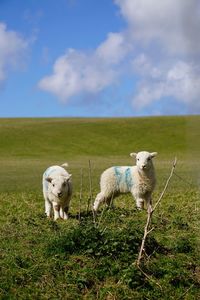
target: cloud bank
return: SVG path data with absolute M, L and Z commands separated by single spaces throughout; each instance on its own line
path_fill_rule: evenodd
M 7 77 L 8 72 L 11 70 L 15 69 L 20 68 L 23 66 L 24 62 L 24 56 L 28 47 L 28 42 L 20 36 L 17 32 L 13 31 L 7 29 L 6 25 L 4 23 L 0 23 L 0 84 L 4 82 Z
M 91 52 L 84 52 L 69 48 L 65 54 L 57 59 L 53 67 L 53 74 L 42 79 L 39 83 L 39 87 L 44 90 L 51 92 L 60 98 L 65 102 L 71 97 L 75 95 L 87 92 L 88 93 L 97 93 L 116 82 L 121 73 L 120 68 L 129 52 L 132 46 L 129 43 L 125 38 L 124 34 L 120 33 L 109 33 L 107 38 L 98 48 Z
M 198 0 L 162 0 L 115 0 L 121 15 L 127 23 L 126 27 L 123 31 L 114 33 L 112 32 L 108 33 L 106 40 L 101 43 L 97 48 L 90 52 L 68 49 L 65 54 L 56 60 L 53 67 L 53 73 L 40 80 L 39 84 L 39 88 L 43 90 L 54 94 L 64 102 L 68 102 L 71 97 L 83 95 L 83 93 L 96 94 L 117 83 L 119 84 L 124 75 L 129 76 L 130 80 L 132 78 L 132 90 L 131 97 L 126 101 L 131 101 L 134 112 L 139 112 L 159 101 L 168 98 L 187 107 L 187 111 L 191 113 L 200 113 L 200 62 L 199 58 L 200 48 L 199 30 L 200 26 L 200 4 Z M 159 113 L 166 113 L 162 111 Z

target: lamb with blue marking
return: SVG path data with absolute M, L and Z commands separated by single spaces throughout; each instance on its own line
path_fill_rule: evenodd
M 66 163 L 61 166 L 52 166 L 46 169 L 44 173 L 42 182 L 43 186 L 43 193 L 45 201 L 45 213 L 49 219 L 52 215 L 52 209 L 54 213 L 54 220 L 61 218 L 65 220 L 68 219 L 68 214 L 69 206 L 72 194 L 72 186 L 71 175 L 63 168 L 69 165 Z
M 155 187 L 156 181 L 155 172 L 152 160 L 157 154 L 157 152 L 152 152 L 143 151 L 136 153 L 131 153 L 130 156 L 136 158 L 136 166 L 114 166 L 107 169 L 102 173 L 100 181 L 100 193 L 97 195 L 93 205 L 94 212 L 97 212 L 98 208 L 101 203 L 105 202 L 109 205 L 113 199 L 122 193 L 126 193 L 130 192 L 136 200 L 136 205 L 139 210 L 144 209 L 144 203 L 146 203 L 147 208 L 149 212 L 152 211 L 152 193 Z

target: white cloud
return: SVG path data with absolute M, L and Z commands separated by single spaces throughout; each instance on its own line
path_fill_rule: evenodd
M 130 71 L 132 66 L 132 73 L 127 76 L 133 75 L 133 96 L 132 101 L 134 109 L 139 111 L 144 108 L 151 105 L 155 102 L 169 97 L 175 101 L 188 105 L 190 111 L 200 112 L 200 105 L 198 104 L 200 96 L 200 91 L 199 87 L 200 83 L 200 41 L 199 37 L 200 19 L 200 2 L 196 0 L 113 0 L 118 6 L 122 16 L 127 21 L 127 28 L 123 31 L 115 33 L 108 33 L 106 40 L 101 43 L 98 47 L 89 53 L 72 49 L 68 49 L 66 53 L 55 61 L 52 74 L 43 78 L 39 83 L 39 88 L 54 94 L 63 101 L 67 102 L 71 97 L 85 93 L 97 93 L 116 83 L 122 76 L 125 69 Z M 123 65 L 130 66 L 130 68 L 124 69 Z M 137 86 L 135 81 L 137 77 Z
M 199 100 L 200 94 L 200 67 L 198 67 L 192 63 L 187 63 L 183 61 L 176 61 L 166 70 L 166 65 L 162 66 L 161 64 L 159 67 L 160 73 L 157 73 L 158 76 L 154 77 L 154 70 L 155 66 L 148 65 L 148 72 L 144 75 L 142 80 L 139 85 L 137 94 L 133 100 L 133 106 L 137 109 L 142 109 L 146 106 L 150 106 L 152 102 L 157 101 L 163 98 L 171 97 L 184 104 L 188 106 L 188 111 L 196 110 L 200 111 L 200 104 Z
M 199 53 L 200 47 L 200 41 L 198 37 L 199 33 L 200 17 L 200 2 L 197 0 L 162 0 L 164 1 L 156 0 L 114 0 L 120 7 L 122 16 L 127 20 L 129 28 L 132 33 L 134 39 L 144 44 L 153 43 L 157 42 L 167 50 L 171 53 Z
M 97 93 L 117 81 L 120 72 L 118 67 L 126 56 L 129 46 L 123 35 L 119 33 L 110 33 L 105 41 L 96 49 L 92 52 L 88 53 L 78 51 L 73 49 L 69 49 L 66 54 L 58 58 L 55 63 L 53 69 L 53 74 L 45 77 L 39 82 L 39 88 L 51 92 L 63 100 L 61 101 L 67 102 L 69 98 L 75 95 L 83 93 Z
M 162 77 L 162 73 L 160 68 L 153 64 L 149 57 L 146 54 L 142 53 L 135 58 L 133 60 L 131 63 L 133 70 L 138 74 L 143 77 L 149 76 L 152 78 L 157 79 L 155 78 L 160 78 L 161 75 Z
M 28 42 L 23 39 L 19 34 L 14 31 L 9 31 L 4 23 L 0 23 L 0 82 L 4 81 L 5 80 L 7 76 L 7 72 L 11 69 L 15 69 L 22 66 L 24 61 L 24 57 L 25 51 L 26 50 L 28 46 Z
M 108 65 L 113 65 L 120 63 L 129 52 L 132 48 L 132 47 L 129 42 L 125 35 L 121 33 L 109 33 L 107 38 L 96 50 L 95 54 L 97 58 L 101 61 L 102 61 Z
M 158 0 L 118 0 L 114 1 L 120 6 L 121 13 L 127 21 L 130 34 L 135 43 L 142 50 L 142 54 L 137 55 L 132 62 L 134 72 L 138 77 L 138 84 L 132 100 L 134 109 L 141 110 L 157 101 L 168 98 L 187 106 L 189 112 L 200 113 L 200 59 L 200 41 L 199 37 L 200 19 L 200 4 L 198 0 L 166 0 L 162 1 Z

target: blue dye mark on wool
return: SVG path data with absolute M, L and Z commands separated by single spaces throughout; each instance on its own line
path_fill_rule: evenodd
M 120 184 L 124 184 L 124 183 L 126 184 L 128 189 L 132 189 L 131 188 L 133 185 L 131 173 L 131 168 L 126 168 L 125 172 L 121 171 L 121 167 L 114 167 L 115 177 L 116 175 L 117 180 L 118 188 Z
M 115 175 L 117 179 L 117 181 L 118 187 L 120 183 L 122 178 L 122 173 L 120 171 L 120 167 L 114 167 Z
M 128 188 L 129 189 L 131 189 L 132 185 L 133 185 L 131 173 L 131 169 L 129 168 L 128 167 L 125 171 L 125 181 Z

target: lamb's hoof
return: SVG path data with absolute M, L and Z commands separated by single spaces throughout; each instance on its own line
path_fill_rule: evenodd
M 137 207 L 137 211 L 141 212 L 143 209 L 141 207 Z
M 92 212 L 93 216 L 97 216 L 97 209 L 96 211 L 93 207 Z
M 147 209 L 147 213 L 150 214 L 152 214 L 153 210 L 151 207 Z

